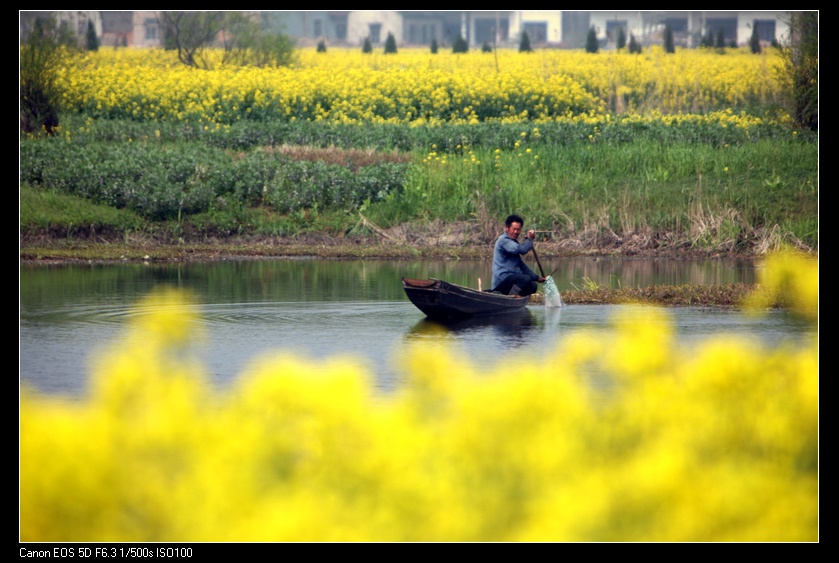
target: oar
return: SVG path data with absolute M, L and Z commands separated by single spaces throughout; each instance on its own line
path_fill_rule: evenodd
M 533 254 L 539 268 L 542 278 L 546 278 L 545 274 L 536 252 L 535 245 L 534 245 L 532 249 Z

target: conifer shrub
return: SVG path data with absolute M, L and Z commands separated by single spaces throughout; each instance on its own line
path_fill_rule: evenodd
M 592 26 L 589 30 L 587 36 L 585 50 L 589 53 L 597 53 L 599 50 L 599 44 L 595 28 Z
M 760 43 L 760 38 L 758 28 L 758 23 L 756 19 L 753 23 L 752 32 L 750 39 L 749 44 L 750 49 L 753 54 L 758 54 L 762 51 Z
M 458 35 L 453 43 L 452 52 L 455 53 L 468 53 L 468 44 L 464 38 L 459 34 Z
M 386 38 L 384 49 L 384 54 L 397 54 L 397 46 L 395 38 L 391 32 L 389 32 Z
M 365 37 L 362 47 L 362 53 L 372 53 L 373 49 L 369 37 Z
M 327 50 L 327 48 L 324 40 L 320 40 L 317 45 L 316 49 L 318 53 L 325 53 Z
M 672 29 L 669 24 L 665 24 L 663 40 L 665 52 L 670 53 L 674 53 L 675 51 L 673 35 Z
M 642 52 L 642 48 L 639 42 L 635 38 L 634 34 L 630 34 L 630 38 L 628 48 L 629 53 L 634 54 L 639 54 Z
M 439 47 L 436 38 L 431 40 L 430 50 L 431 54 L 437 54 L 438 52 Z
M 618 50 L 623 49 L 626 45 L 626 36 L 624 28 L 620 26 L 618 34 L 616 46 Z
M 86 36 L 86 46 L 88 51 L 97 51 L 100 45 L 99 39 L 96 34 L 95 27 L 92 21 L 88 19 L 88 24 Z
M 530 38 L 526 31 L 523 31 L 520 38 L 519 52 L 532 52 L 533 50 L 531 46 Z

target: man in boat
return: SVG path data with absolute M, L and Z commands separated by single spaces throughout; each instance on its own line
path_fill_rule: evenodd
M 504 231 L 496 241 L 494 249 L 492 276 L 492 291 L 512 295 L 526 296 L 535 293 L 537 289 L 537 282 L 541 283 L 547 280 L 533 271 L 523 261 L 522 256 L 533 249 L 533 241 L 535 237 L 535 230 L 529 230 L 520 244 L 519 240 L 524 224 L 523 218 L 515 214 L 511 214 L 506 218 Z

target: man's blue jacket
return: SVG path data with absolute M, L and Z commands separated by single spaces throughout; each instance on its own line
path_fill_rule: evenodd
M 528 267 L 521 257 L 533 248 L 533 241 L 529 238 L 525 236 L 523 241 L 520 243 L 513 239 L 505 232 L 499 236 L 495 244 L 494 250 L 491 289 L 495 289 L 505 278 L 511 274 L 523 274 L 528 276 L 533 280 L 537 280 L 539 276 Z

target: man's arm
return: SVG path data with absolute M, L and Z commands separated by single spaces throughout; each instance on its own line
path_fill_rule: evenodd
M 508 238 L 507 240 L 503 241 L 502 246 L 504 252 L 512 256 L 523 255 L 533 249 L 533 241 L 526 237 L 523 242 L 520 243 L 512 239 Z

